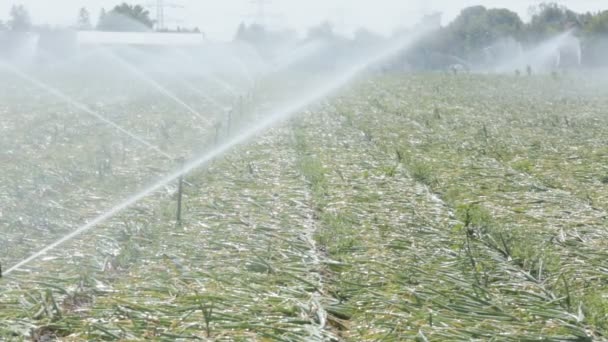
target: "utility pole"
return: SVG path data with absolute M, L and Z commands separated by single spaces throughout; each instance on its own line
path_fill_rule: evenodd
M 279 19 L 283 18 L 283 15 L 271 13 L 267 8 L 274 2 L 271 0 L 247 0 L 253 8 L 251 11 L 245 14 L 241 14 L 244 22 L 250 22 L 258 25 L 268 29 L 275 19 Z
M 157 0 L 153 3 L 148 3 L 148 7 L 154 7 L 156 12 L 156 31 L 162 31 L 166 29 L 165 23 L 166 19 L 165 13 L 167 8 L 184 8 L 181 5 L 173 3 L 168 3 L 164 0 Z
M 156 7 L 156 16 L 157 30 L 159 31 L 163 30 L 165 26 L 164 25 L 165 18 L 164 17 L 164 11 L 165 9 L 164 0 L 157 0 Z
M 268 14 L 266 7 L 272 2 L 269 0 L 251 0 L 252 4 L 256 5 L 257 9 L 254 21 L 258 24 L 265 27 L 267 23 L 266 22 L 267 12 Z

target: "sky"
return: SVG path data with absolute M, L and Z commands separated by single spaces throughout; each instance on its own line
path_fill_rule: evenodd
M 474 5 L 508 8 L 519 13 L 523 20 L 529 19 L 529 8 L 544 1 L 541 0 L 351 0 L 265 0 L 265 21 L 271 27 L 291 27 L 303 32 L 306 28 L 326 20 L 331 21 L 339 32 L 344 33 L 352 32 L 359 27 L 365 27 L 373 31 L 386 34 L 398 27 L 409 26 L 419 20 L 423 15 L 438 11 L 443 13 L 443 22 L 446 23 L 456 17 L 462 8 Z M 232 38 L 239 23 L 243 21 L 250 22 L 256 17 L 259 8 L 254 2 L 259 0 L 164 0 L 166 4 L 179 6 L 166 9 L 167 26 L 172 27 L 180 26 L 199 27 L 211 40 L 227 40 Z M 10 7 L 14 4 L 23 4 L 28 8 L 34 23 L 67 26 L 75 23 L 79 7 L 86 7 L 90 12 L 95 23 L 101 8 L 110 9 L 123 0 L 0 0 L 0 20 L 7 20 Z M 606 10 L 608 6 L 608 0 L 559 0 L 554 1 L 579 12 Z M 156 0 L 125 0 L 129 3 L 138 3 L 150 6 L 151 16 L 155 17 L 155 8 Z

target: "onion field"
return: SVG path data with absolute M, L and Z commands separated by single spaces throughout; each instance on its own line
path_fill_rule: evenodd
M 529 76 L 435 73 L 391 74 L 367 73 L 348 86 L 184 175 L 181 220 L 176 221 L 179 180 L 172 182 L 0 279 L 0 339 L 46 341 L 136 340 L 293 341 L 599 341 L 608 339 L 608 88 L 600 76 L 580 73 Z M 156 94 L 145 84 L 99 78 L 87 89 L 77 73 L 60 81 L 41 75 L 76 104 L 16 76 L 0 85 L 0 262 L 5 271 L 115 206 L 120 201 L 181 166 L 182 159 L 212 149 L 266 115 L 267 107 L 298 95 L 299 83 L 285 76 L 256 83 L 253 91 L 238 98 L 201 79 L 163 81 L 192 111 Z M 208 98 L 196 92 L 192 84 L 201 85 Z

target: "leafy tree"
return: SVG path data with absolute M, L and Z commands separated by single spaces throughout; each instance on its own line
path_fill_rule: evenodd
M 510 54 L 517 55 L 525 43 L 534 44 L 574 28 L 579 28 L 583 30 L 575 30 L 575 36 L 582 38 L 582 59 L 585 64 L 608 65 L 608 61 L 605 57 L 608 53 L 608 11 L 596 13 L 577 14 L 565 7 L 552 3 L 544 3 L 532 8 L 530 23 L 524 24 L 517 14 L 506 9 L 488 9 L 482 6 L 474 6 L 463 9 L 457 18 L 445 27 L 439 29 L 418 42 L 401 58 L 414 67 L 427 69 L 445 68 L 451 64 L 474 65 L 489 63 L 498 57 L 509 58 Z M 571 48 L 578 44 L 577 38 L 571 38 Z
M 363 27 L 360 27 L 355 31 L 354 36 L 354 41 L 362 45 L 366 45 L 368 46 L 372 44 L 375 44 L 381 41 L 382 41 L 382 36 Z
M 245 41 L 254 44 L 261 44 L 267 41 L 269 33 L 264 26 L 257 24 L 252 24 L 248 26 L 242 22 L 238 28 L 234 39 L 237 41 Z
M 537 8 L 532 10 L 533 13 L 531 21 L 527 27 L 527 34 L 528 40 L 535 41 L 542 40 L 571 28 L 576 27 L 580 27 L 581 23 L 579 15 L 565 7 L 554 3 L 542 3 Z
M 464 9 L 458 17 L 448 26 L 448 30 L 452 30 L 455 40 L 465 43 L 456 46 L 451 49 L 452 52 L 461 56 L 466 56 L 479 49 L 486 47 L 501 38 L 512 36 L 518 36 L 523 26 L 523 23 L 517 14 L 506 9 L 491 9 L 489 10 L 482 6 L 475 6 Z
M 9 28 L 14 31 L 29 31 L 32 26 L 30 17 L 29 13 L 26 8 L 22 5 L 15 5 L 11 7 L 10 13 Z
M 605 67 L 608 66 L 608 44 L 608 10 L 594 14 L 589 13 L 582 15 L 584 25 L 583 30 L 583 62 L 588 65 Z
M 77 28 L 80 30 L 91 30 L 92 28 L 91 20 L 89 11 L 85 8 L 84 7 L 79 10 L 77 24 Z
M 248 26 L 242 22 L 238 28 L 234 38 L 235 41 L 240 41 L 247 42 L 253 45 L 267 49 L 278 46 L 286 42 L 293 41 L 296 39 L 296 35 L 295 31 L 287 30 L 270 30 L 259 24 L 254 23 Z
M 244 40 L 247 34 L 247 27 L 245 23 L 243 22 L 241 22 L 238 27 L 234 39 L 236 41 L 240 40 Z
M 310 28 L 307 33 L 307 39 L 311 40 L 318 39 L 324 39 L 331 40 L 336 37 L 334 31 L 333 26 L 329 21 L 324 21 L 318 25 Z
M 124 3 L 114 7 L 110 12 L 100 15 L 100 20 L 97 26 L 98 30 L 107 31 L 148 31 L 152 29 L 154 25 L 154 21 L 150 17 L 150 13 L 142 5 L 131 5 Z
M 524 24 L 518 15 L 518 14 L 507 9 L 489 9 L 486 13 L 488 24 L 492 31 L 493 38 L 514 37 L 518 37 L 521 35 Z
M 585 32 L 593 36 L 604 35 L 608 37 L 608 10 L 599 13 L 595 15 L 591 15 L 588 21 L 585 26 Z
M 463 9 L 459 15 L 445 27 L 441 27 L 429 34 L 405 54 L 405 58 L 412 67 L 427 69 L 445 68 L 454 64 L 468 65 L 487 62 L 486 50 L 498 43 L 520 38 L 523 34 L 525 25 L 518 14 L 506 9 L 488 9 L 483 6 L 471 6 Z M 433 23 L 436 28 L 441 17 L 437 16 L 425 18 L 424 22 Z

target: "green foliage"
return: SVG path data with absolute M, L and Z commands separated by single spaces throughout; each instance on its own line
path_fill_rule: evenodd
M 518 37 L 524 24 L 516 13 L 505 9 L 487 9 L 482 6 L 475 6 L 464 9 L 461 13 L 446 29 L 451 32 L 451 38 L 460 43 L 451 48 L 449 52 L 462 56 L 470 56 L 475 52 L 495 42 L 497 39 L 507 37 Z
M 585 26 L 585 30 L 588 34 L 595 35 L 608 35 L 608 10 L 599 13 L 595 15 L 591 15 L 589 20 Z
M 595 292 L 588 295 L 583 298 L 583 311 L 587 323 L 593 326 L 596 326 L 604 331 L 608 331 L 608 290 L 604 289 L 605 290 Z
M 255 23 L 248 25 L 242 22 L 241 22 L 234 37 L 234 41 L 246 42 L 257 48 L 261 53 L 266 54 L 276 45 L 280 45 L 285 42 L 289 42 L 297 39 L 295 31 L 287 29 L 283 30 L 269 29 L 261 24 Z
M 472 75 L 459 78 L 433 74 L 376 78 L 340 95 L 340 100 L 299 116 L 293 136 L 284 125 L 270 131 L 265 137 L 213 161 L 208 170 L 193 172 L 188 189 L 192 218 L 181 230 L 173 228 L 173 193 L 160 192 L 42 261 L 0 282 L 3 299 L 0 314 L 0 339 L 24 339 L 32 329 L 42 339 L 180 340 L 209 339 L 307 340 L 316 339 L 357 341 L 380 340 L 466 341 L 471 340 L 588 340 L 608 334 L 605 278 L 600 270 L 605 263 L 604 225 L 599 210 L 606 211 L 606 187 L 597 183 L 605 176 L 606 90 L 593 84 L 560 85 L 542 77 L 513 79 L 509 76 Z M 82 171 L 83 181 L 68 179 L 69 188 L 107 190 L 107 205 L 129 190 L 119 182 L 134 183 L 159 163 L 144 164 L 145 150 L 136 150 L 120 163 L 116 150 L 103 158 L 114 155 L 114 174 L 134 170 L 111 187 L 97 181 L 92 171 L 96 143 L 91 143 L 90 135 L 77 134 L 68 150 L 34 150 L 40 163 L 30 168 L 5 162 L 3 173 L 10 182 L 26 185 L 31 168 L 45 177 L 41 184 L 50 184 L 56 172 L 67 169 L 52 166 L 74 150 L 90 157 L 92 162 L 70 166 Z M 3 240 L 9 249 L 10 265 L 32 249 L 70 230 L 70 221 L 82 218 L 101 206 L 93 193 L 70 192 L 71 203 L 55 202 L 46 213 L 22 215 L 20 207 L 3 203 Z M 391 174 L 396 162 L 422 179 L 441 179 L 431 194 L 410 177 L 378 177 L 379 173 Z M 36 238 L 45 226 L 27 218 L 38 215 L 58 219 L 44 240 Z M 544 178 L 554 179 L 564 190 L 539 192 L 530 189 Z M 513 165 L 525 159 L 535 162 L 527 174 L 513 174 Z M 594 198 L 598 209 L 591 208 L 576 196 L 576 188 Z M 20 123 L 27 112 L 8 110 L 4 119 Z M 577 129 L 566 129 L 558 120 L 566 115 L 576 119 Z M 8 140 L 25 135 L 23 129 L 5 131 Z M 243 177 L 244 165 L 255 165 L 255 177 Z M 45 207 L 54 198 L 47 194 L 48 201 L 35 198 L 33 207 Z M 492 123 L 490 134 L 479 134 L 480 123 Z M 183 142 L 186 147 L 201 136 L 197 130 Z M 58 204 L 77 209 L 70 218 Z M 567 102 L 559 100 L 566 89 L 573 91 Z M 418 124 L 431 116 L 432 124 L 425 127 Z M 160 122 L 146 118 L 133 124 Z M 382 109 L 369 98 L 382 99 Z M 362 129 L 374 139 L 361 139 Z M 113 267 L 103 268 L 106 255 Z M 87 207 L 75 202 L 96 202 Z M 41 278 L 52 285 L 36 284 Z M 94 123 L 90 132 L 101 132 Z M 28 221 L 7 220 L 22 216 Z M 114 189 L 126 189 L 112 197 Z M 14 192 L 27 197 L 24 189 Z M 433 107 L 443 110 L 431 115 Z
M 322 165 L 319 160 L 309 156 L 305 156 L 299 161 L 300 170 L 304 176 L 310 183 L 312 188 L 317 191 L 322 191 L 325 187 L 326 183 L 325 178 L 325 172 Z
M 345 254 L 347 254 L 358 245 L 357 233 L 355 228 L 358 227 L 353 221 L 342 215 L 336 214 L 323 214 L 321 218 L 324 228 L 316 232 L 315 238 L 318 243 L 323 246 L 326 246 L 330 255 L 337 260 L 342 260 Z
M 29 12 L 27 10 L 23 5 L 14 5 L 10 11 L 10 19 L 8 23 L 9 28 L 14 31 L 29 31 L 32 27 L 32 25 Z
M 578 14 L 567 8 L 554 3 L 541 3 L 538 7 L 533 15 L 530 23 L 526 29 L 528 37 L 528 40 L 537 41 L 548 38 L 553 35 L 560 33 L 571 27 L 580 25 L 579 16 Z
M 300 172 L 309 184 L 317 207 L 321 208 L 324 204 L 327 191 L 327 186 L 328 186 L 323 165 L 317 156 L 311 155 L 302 128 L 296 128 L 293 132 L 295 143 L 295 147 L 298 154 L 298 160 L 297 165 Z
M 454 64 L 460 64 L 465 66 L 478 62 L 483 62 L 486 57 L 487 50 L 499 42 L 505 42 L 513 39 L 517 41 L 532 44 L 537 43 L 573 28 L 583 29 L 585 42 L 583 56 L 589 55 L 585 62 L 600 64 L 605 62 L 605 53 L 608 49 L 608 43 L 603 42 L 608 38 L 608 11 L 601 12 L 596 14 L 579 14 L 563 6 L 553 3 L 544 3 L 533 8 L 532 19 L 527 24 L 522 21 L 518 14 L 507 9 L 494 8 L 490 9 L 483 6 L 474 6 L 463 9 L 459 15 L 450 23 L 418 43 L 416 47 L 409 52 L 407 58 L 410 63 L 421 68 L 444 68 Z
M 150 17 L 150 12 L 140 5 L 130 5 L 126 3 L 123 3 L 114 7 L 110 12 L 106 13 L 102 12 L 99 19 L 97 29 L 101 31 L 116 31 L 120 32 L 141 31 L 148 31 L 153 28 L 154 22 Z
M 483 6 L 474 6 L 463 9 L 458 17 L 444 28 L 429 36 L 418 44 L 417 49 L 412 49 L 409 58 L 416 65 L 434 68 L 455 64 L 467 65 L 471 61 L 481 58 L 480 54 L 483 49 L 502 38 L 509 37 L 520 37 L 524 25 L 517 13 L 504 9 L 487 9 Z
M 465 229 L 466 228 L 478 229 L 487 230 L 492 224 L 492 218 L 490 213 L 484 208 L 476 204 L 465 204 L 457 206 L 456 211 L 456 218 L 463 223 Z
M 269 33 L 264 26 L 257 24 L 252 24 L 248 26 L 242 22 L 238 28 L 235 37 L 235 41 L 245 41 L 254 44 L 260 44 L 265 42 L 268 38 Z
M 334 39 L 335 35 L 333 27 L 331 23 L 326 20 L 318 25 L 313 27 L 308 30 L 307 34 L 307 38 L 311 40 L 322 39 Z
M 530 161 L 526 159 L 522 159 L 514 162 L 512 164 L 513 169 L 514 169 L 520 172 L 529 173 L 533 170 L 534 165 Z
M 77 22 L 77 28 L 80 30 L 91 30 L 93 27 L 91 20 L 89 11 L 85 8 L 84 7 L 79 10 Z
M 386 176 L 389 177 L 394 177 L 396 174 L 397 170 L 397 166 L 395 165 L 390 165 L 388 166 L 384 166 L 380 168 L 381 173 Z
M 438 181 L 436 177 L 434 176 L 432 168 L 429 164 L 421 161 L 413 161 L 409 167 L 412 177 L 417 181 L 431 187 L 437 184 Z
M 606 56 L 608 52 L 608 10 L 595 14 L 588 14 L 584 15 L 584 49 L 583 58 L 586 65 L 595 66 L 605 66 L 607 61 Z
M 530 233 L 526 231 L 525 227 L 511 227 L 507 228 L 500 225 L 495 222 L 490 212 L 478 204 L 467 204 L 457 206 L 456 213 L 456 217 L 463 223 L 453 229 L 460 231 L 464 230 L 467 235 L 480 240 L 488 246 L 502 254 L 504 258 L 513 262 L 529 273 L 538 278 L 542 278 L 544 274 L 557 272 L 559 269 L 559 258 L 549 249 L 542 248 L 543 243 L 534 239 L 530 238 Z

